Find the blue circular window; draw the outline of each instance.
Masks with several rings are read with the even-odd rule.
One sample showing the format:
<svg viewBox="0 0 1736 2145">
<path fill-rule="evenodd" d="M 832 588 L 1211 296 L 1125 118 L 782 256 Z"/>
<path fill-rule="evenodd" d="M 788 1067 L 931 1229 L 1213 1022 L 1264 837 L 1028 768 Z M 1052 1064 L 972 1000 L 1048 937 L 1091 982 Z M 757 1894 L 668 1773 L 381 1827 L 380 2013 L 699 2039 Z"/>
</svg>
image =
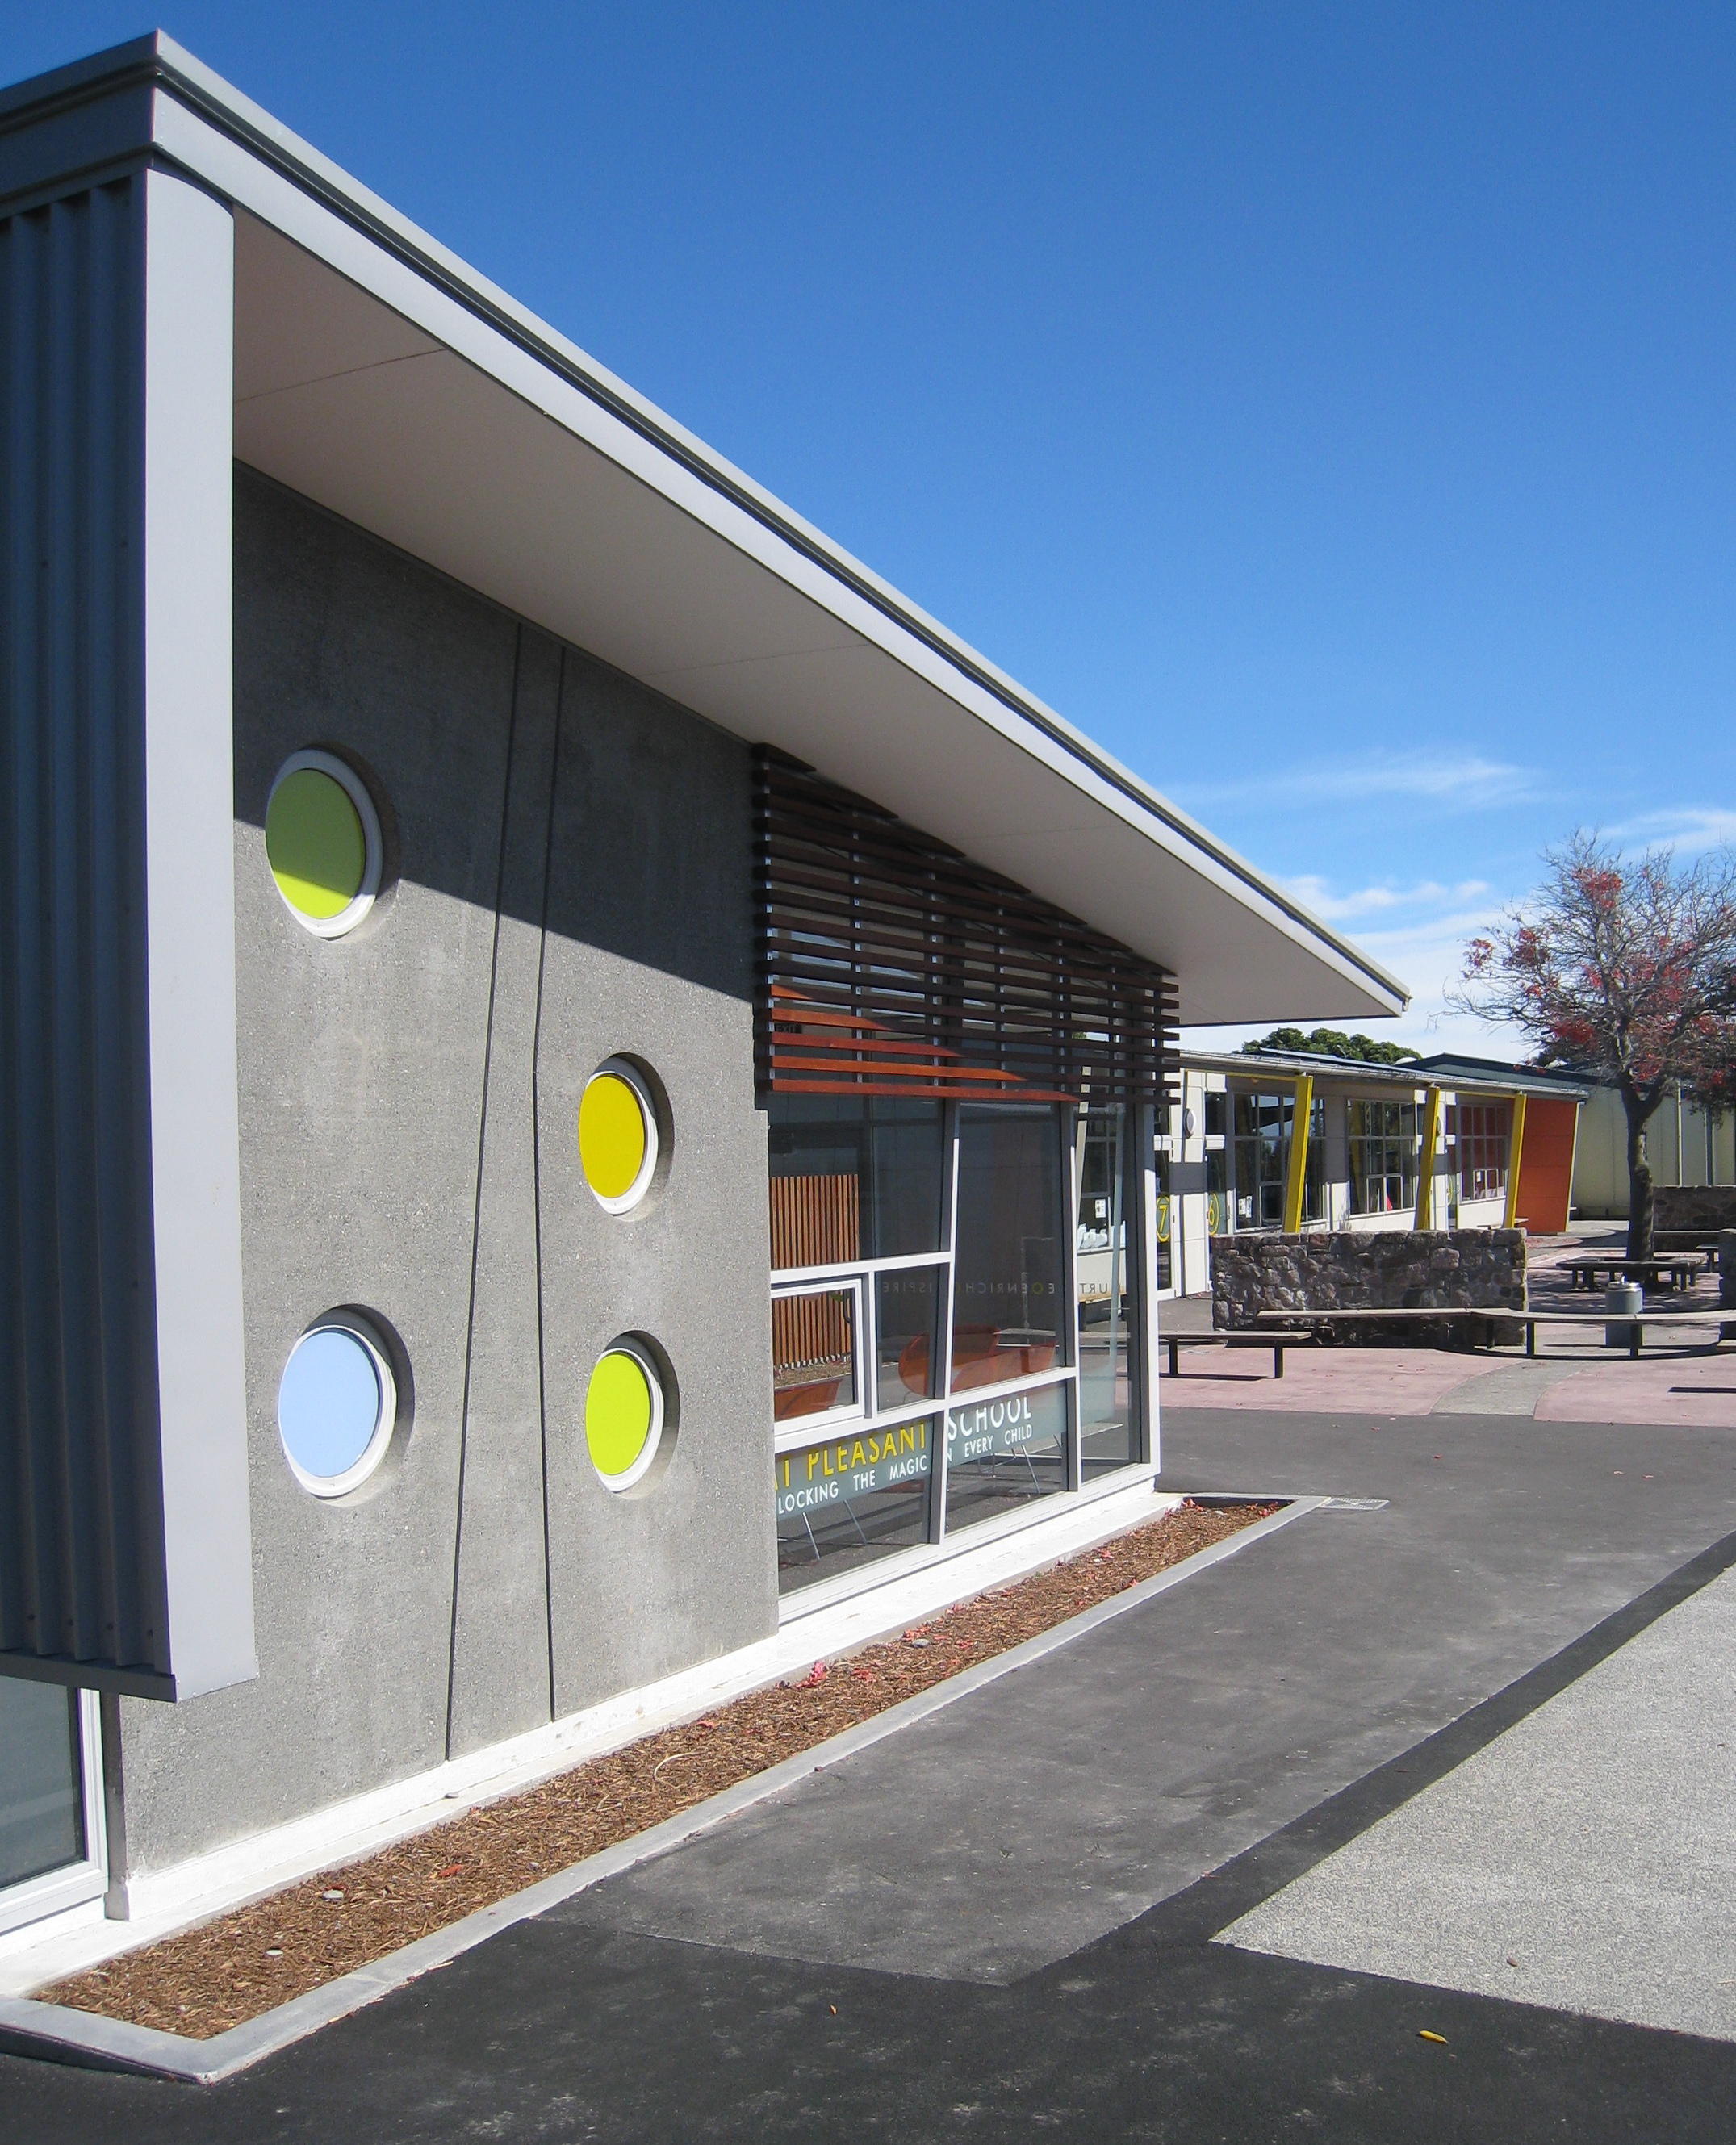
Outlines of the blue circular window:
<svg viewBox="0 0 1736 2145">
<path fill-rule="evenodd" d="M 308 1328 L 291 1351 L 280 1382 L 277 1422 L 289 1466 L 302 1486 L 317 1497 L 340 1497 L 366 1480 L 386 1456 L 397 1416 L 396 1387 L 389 1359 L 377 1337 L 353 1314 L 334 1314 Z"/>
</svg>

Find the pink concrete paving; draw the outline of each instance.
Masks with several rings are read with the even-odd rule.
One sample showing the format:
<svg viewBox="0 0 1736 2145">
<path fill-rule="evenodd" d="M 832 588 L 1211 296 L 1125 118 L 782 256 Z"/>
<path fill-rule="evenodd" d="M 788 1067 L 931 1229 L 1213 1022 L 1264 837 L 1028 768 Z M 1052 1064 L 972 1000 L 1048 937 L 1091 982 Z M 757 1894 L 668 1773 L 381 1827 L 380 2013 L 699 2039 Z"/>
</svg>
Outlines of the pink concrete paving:
<svg viewBox="0 0 1736 2145">
<path fill-rule="evenodd" d="M 1285 1378 L 1274 1380 L 1270 1354 L 1256 1349 L 1183 1349 L 1179 1376 L 1161 1378 L 1161 1401 L 1166 1406 L 1419 1416 L 1429 1413 L 1440 1399 L 1468 1381 L 1515 1359 L 1510 1352 L 1493 1357 L 1419 1349 L 1357 1349 L 1304 1346 L 1286 1351 Z"/>
<path fill-rule="evenodd" d="M 1642 1356 L 1636 1361 L 1619 1356 L 1554 1383 L 1540 1396 L 1535 1411 L 1539 1420 L 1592 1423 L 1642 1423 L 1662 1426 L 1736 1430 L 1736 1350 L 1726 1349 L 1714 1355 Z"/>
<path fill-rule="evenodd" d="M 1419 1349 L 1316 1348 L 1305 1346 L 1286 1351 L 1285 1379 L 1275 1381 L 1265 1351 L 1198 1349 L 1182 1352 L 1181 1376 L 1161 1377 L 1161 1400 L 1166 1406 L 1421 1416 L 1479 1380 L 1526 1363 L 1516 1350 L 1490 1356 Z M 1552 1421 L 1646 1424 L 1736 1430 L 1736 1350 L 1647 1356 L 1636 1361 L 1584 1346 L 1553 1346 L 1545 1328 L 1543 1354 L 1534 1366 L 1541 1377 L 1557 1375 L 1533 1402 L 1515 1397 L 1513 1411 Z"/>
<path fill-rule="evenodd" d="M 1487 1377 L 1525 1361 L 1515 1350 L 1492 1355 L 1435 1350 L 1321 1348 L 1301 1346 L 1286 1351 L 1285 1379 L 1274 1381 L 1270 1356 L 1256 1350 L 1184 1349 L 1179 1376 L 1161 1378 L 1161 1398 L 1167 1406 L 1420 1416 Z M 1559 1421 L 1645 1423 L 1736 1429 L 1736 1349 L 1715 1356 L 1689 1352 L 1631 1360 L 1597 1347 L 1595 1329 L 1544 1328 L 1535 1399 L 1516 1390 L 1510 1396 L 1511 1411 Z M 1622 1231 L 1612 1227 L 1533 1242 L 1529 1249 L 1529 1297 L 1534 1310 L 1585 1311 L 1600 1306 L 1602 1294 L 1574 1290 L 1559 1267 L 1567 1258 L 1619 1244 Z M 1714 1273 L 1687 1290 L 1651 1291 L 1647 1299 L 1648 1338 L 1656 1341 L 1672 1314 L 1713 1311 L 1719 1301 Z M 1164 1306 L 1163 1329 L 1196 1333 L 1211 1330 L 1209 1301 Z M 1684 1351 L 1694 1351 L 1704 1334 L 1682 1336 Z"/>
</svg>

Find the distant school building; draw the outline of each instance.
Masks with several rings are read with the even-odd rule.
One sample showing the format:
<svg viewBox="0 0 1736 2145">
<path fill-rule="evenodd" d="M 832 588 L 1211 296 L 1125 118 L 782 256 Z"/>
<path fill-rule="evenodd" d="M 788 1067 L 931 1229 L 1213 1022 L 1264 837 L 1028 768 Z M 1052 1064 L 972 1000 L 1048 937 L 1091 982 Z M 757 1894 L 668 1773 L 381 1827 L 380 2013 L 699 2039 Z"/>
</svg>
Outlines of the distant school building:
<svg viewBox="0 0 1736 2145">
<path fill-rule="evenodd" d="M 1547 1072 L 1447 1055 L 1389 1065 L 1297 1053 L 1218 1054 L 1182 1052 L 1181 1095 L 1159 1136 L 1159 1285 L 1171 1296 L 1209 1292 L 1211 1244 L 1216 1237 L 1253 1231 L 1391 1230 L 1515 1226 L 1543 1235 L 1565 1229 L 1572 1202 L 1579 1112 L 1589 1092 L 1584 1084 Z"/>
</svg>

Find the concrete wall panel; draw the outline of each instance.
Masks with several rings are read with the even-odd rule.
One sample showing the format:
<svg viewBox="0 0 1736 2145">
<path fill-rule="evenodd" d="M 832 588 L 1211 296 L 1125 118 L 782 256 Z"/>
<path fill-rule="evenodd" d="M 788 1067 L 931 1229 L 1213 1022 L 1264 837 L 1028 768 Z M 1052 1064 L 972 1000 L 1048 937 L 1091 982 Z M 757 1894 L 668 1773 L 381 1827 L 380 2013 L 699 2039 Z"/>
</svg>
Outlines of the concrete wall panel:
<svg viewBox="0 0 1736 2145">
<path fill-rule="evenodd" d="M 445 1751 L 459 1458 L 492 953 L 517 631 L 510 619 L 289 496 L 238 472 L 236 502 L 236 879 L 244 1294 L 259 1680 L 169 1710 L 122 1702 L 127 1837 L 130 1867 L 152 1868 L 440 1761 Z M 284 1463 L 275 1421 L 276 1387 L 289 1348 L 312 1318 L 343 1303 L 368 1306 L 391 1322 L 408 1353 L 415 1423 L 401 1449 L 354 1501 L 327 1505 L 302 1492 Z M 318 743 L 355 754 L 379 782 L 395 834 L 400 881 L 361 929 L 334 943 L 316 939 L 293 919 L 274 888 L 260 831 L 271 780 L 288 753 Z"/>
<path fill-rule="evenodd" d="M 559 1714 L 763 1635 L 775 1628 L 765 1131 L 752 1087 L 749 758 L 739 743 L 588 659 L 569 655 L 563 699 L 538 1050 L 537 1102 L 555 1700 Z M 611 1496 L 590 1466 L 582 1429 L 585 1386 L 595 1358 L 622 1331 L 645 1331 L 667 1352 L 679 1386 L 679 1431 L 669 1472 L 643 1496 Z M 634 1213 L 606 1215 L 583 1182 L 575 1137 L 584 1080 L 613 1053 L 642 1059 L 668 1093 L 669 1147 L 663 1179 Z"/>
<path fill-rule="evenodd" d="M 540 1358 L 535 1093 L 536 1009 L 542 937 L 538 918 L 543 910 L 562 655 L 558 645 L 525 628 L 520 635 L 500 913 L 496 924 L 486 1100 L 464 1443 L 456 1598 L 453 1629 L 449 1754 L 459 1754 L 546 1722 L 551 1706 L 545 1529 L 543 1426 Z"/>
</svg>

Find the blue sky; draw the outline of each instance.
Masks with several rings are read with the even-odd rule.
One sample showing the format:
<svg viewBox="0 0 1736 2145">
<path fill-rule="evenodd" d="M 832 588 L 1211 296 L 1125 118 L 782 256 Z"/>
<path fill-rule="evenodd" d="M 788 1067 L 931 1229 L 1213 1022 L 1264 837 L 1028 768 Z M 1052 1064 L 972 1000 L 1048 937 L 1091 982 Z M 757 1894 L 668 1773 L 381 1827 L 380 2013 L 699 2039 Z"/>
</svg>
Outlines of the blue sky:
<svg viewBox="0 0 1736 2145">
<path fill-rule="evenodd" d="M 1533 880 L 1538 849 L 1579 823 L 1694 848 L 1736 832 L 1736 10 L 1709 7 L 680 7 L 178 6 L 164 27 L 780 495 L 1367 946 L 1418 990 L 1400 1038 L 1498 1049 L 1501 1039 L 1439 1011 L 1465 933 Z M 12 79 L 138 32 L 148 18 L 103 0 L 0 3 L 0 74 Z"/>
</svg>

